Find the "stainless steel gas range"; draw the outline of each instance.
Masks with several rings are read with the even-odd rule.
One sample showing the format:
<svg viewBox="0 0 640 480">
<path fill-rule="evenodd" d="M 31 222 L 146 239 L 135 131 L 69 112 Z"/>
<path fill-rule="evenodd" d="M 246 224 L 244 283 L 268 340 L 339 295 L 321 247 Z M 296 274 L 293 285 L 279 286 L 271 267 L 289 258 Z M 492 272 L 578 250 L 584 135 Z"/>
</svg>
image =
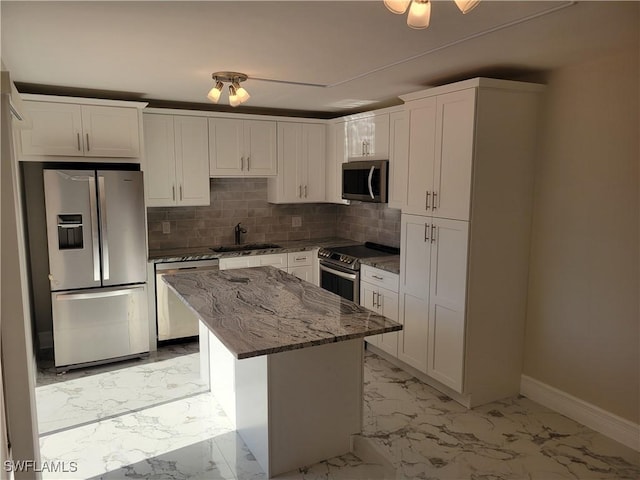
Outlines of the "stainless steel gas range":
<svg viewBox="0 0 640 480">
<path fill-rule="evenodd" d="M 320 268 L 320 286 L 349 300 L 359 304 L 360 280 L 360 259 L 379 257 L 399 254 L 399 248 L 382 245 L 371 242 L 344 246 L 321 248 L 318 253 Z"/>
</svg>

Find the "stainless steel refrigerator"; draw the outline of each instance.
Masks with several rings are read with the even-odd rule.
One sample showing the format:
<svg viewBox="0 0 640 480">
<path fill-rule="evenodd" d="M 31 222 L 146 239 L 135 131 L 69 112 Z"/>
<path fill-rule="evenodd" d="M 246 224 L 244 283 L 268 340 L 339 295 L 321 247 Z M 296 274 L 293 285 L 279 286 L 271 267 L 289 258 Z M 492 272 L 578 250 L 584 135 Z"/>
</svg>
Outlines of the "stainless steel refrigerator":
<svg viewBox="0 0 640 480">
<path fill-rule="evenodd" d="M 44 170 L 45 202 L 53 324 L 54 355 L 56 368 L 81 365 L 140 354 L 149 351 L 149 333 L 146 288 L 146 231 L 142 174 L 138 171 L 92 170 Z"/>
</svg>

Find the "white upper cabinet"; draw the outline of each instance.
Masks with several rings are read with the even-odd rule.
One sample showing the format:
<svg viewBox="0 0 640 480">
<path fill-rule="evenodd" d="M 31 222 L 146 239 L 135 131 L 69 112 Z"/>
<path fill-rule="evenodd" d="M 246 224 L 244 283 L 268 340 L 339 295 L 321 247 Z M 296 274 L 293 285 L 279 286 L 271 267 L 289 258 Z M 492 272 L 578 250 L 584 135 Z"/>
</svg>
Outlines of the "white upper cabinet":
<svg viewBox="0 0 640 480">
<path fill-rule="evenodd" d="M 406 104 L 409 115 L 409 153 L 407 201 L 403 211 L 407 213 L 427 215 L 468 221 L 470 209 L 470 197 L 475 119 L 475 106 L 476 88 L 463 90 L 413 101 Z"/>
<path fill-rule="evenodd" d="M 203 117 L 178 116 L 159 114 L 144 114 L 144 127 L 146 154 L 144 163 L 145 183 L 147 206 L 189 206 L 210 204 L 209 181 L 208 132 L 207 119 Z"/>
<path fill-rule="evenodd" d="M 327 145 L 326 166 L 325 189 L 325 201 L 333 203 L 340 203 L 347 204 L 350 202 L 342 199 L 342 164 L 347 162 L 346 143 L 346 138 L 345 134 L 346 128 L 346 122 L 342 121 L 330 122 L 327 128 Z"/>
<path fill-rule="evenodd" d="M 209 149 L 210 177 L 234 177 L 247 176 L 252 177 L 273 176 L 277 174 L 276 121 L 247 120 L 224 118 L 209 118 Z"/>
<path fill-rule="evenodd" d="M 400 209 L 406 206 L 407 202 L 408 167 L 409 143 L 409 115 L 407 111 L 396 112 L 390 113 L 390 133 L 389 137 L 390 141 L 389 158 L 389 190 L 388 203 L 389 207 Z"/>
<path fill-rule="evenodd" d="M 382 113 L 384 114 L 370 115 L 359 118 L 349 119 L 346 124 L 346 136 L 347 152 L 348 158 L 352 160 L 379 159 L 389 159 L 389 113 Z"/>
<path fill-rule="evenodd" d="M 135 106 L 127 107 L 123 106 L 89 105 L 56 101 L 42 101 L 24 100 L 24 105 L 33 127 L 20 130 L 20 155 L 27 157 L 34 156 L 45 157 L 49 156 L 131 158 L 140 157 L 140 109 Z"/>
<path fill-rule="evenodd" d="M 268 180 L 268 201 L 274 203 L 297 203 L 322 202 L 325 198 L 325 167 L 326 145 L 326 128 L 324 124 L 285 122 L 278 122 L 277 130 L 278 134 L 278 176 Z"/>
</svg>

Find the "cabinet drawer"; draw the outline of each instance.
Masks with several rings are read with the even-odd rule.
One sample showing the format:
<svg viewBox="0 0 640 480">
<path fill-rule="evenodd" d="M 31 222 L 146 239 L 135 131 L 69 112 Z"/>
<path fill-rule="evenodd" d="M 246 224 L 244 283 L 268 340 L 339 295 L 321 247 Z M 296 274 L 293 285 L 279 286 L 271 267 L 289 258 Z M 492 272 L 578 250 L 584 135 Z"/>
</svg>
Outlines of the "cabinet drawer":
<svg viewBox="0 0 640 480">
<path fill-rule="evenodd" d="M 258 255 L 254 257 L 256 262 L 255 266 L 273 266 L 282 269 L 287 270 L 287 254 L 282 254 L 278 254 Z"/>
<path fill-rule="evenodd" d="M 312 265 L 314 255 L 314 251 L 303 251 L 299 252 L 288 253 L 288 267 L 303 266 L 308 266 Z"/>
<path fill-rule="evenodd" d="M 399 275 L 365 265 L 362 265 L 361 270 L 361 280 L 390 290 L 397 293 L 399 288 Z"/>
</svg>

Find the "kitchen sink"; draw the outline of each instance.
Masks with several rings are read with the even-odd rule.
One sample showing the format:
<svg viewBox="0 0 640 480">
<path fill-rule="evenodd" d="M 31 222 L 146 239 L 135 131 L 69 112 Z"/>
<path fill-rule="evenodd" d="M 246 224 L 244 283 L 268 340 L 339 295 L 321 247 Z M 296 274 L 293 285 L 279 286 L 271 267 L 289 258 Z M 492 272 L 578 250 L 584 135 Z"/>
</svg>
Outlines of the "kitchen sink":
<svg viewBox="0 0 640 480">
<path fill-rule="evenodd" d="M 245 251 L 257 250 L 277 248 L 281 248 L 281 246 L 276 244 L 268 243 L 257 243 L 253 244 L 237 245 L 226 246 L 212 247 L 211 250 L 218 253 L 230 252 Z"/>
</svg>

